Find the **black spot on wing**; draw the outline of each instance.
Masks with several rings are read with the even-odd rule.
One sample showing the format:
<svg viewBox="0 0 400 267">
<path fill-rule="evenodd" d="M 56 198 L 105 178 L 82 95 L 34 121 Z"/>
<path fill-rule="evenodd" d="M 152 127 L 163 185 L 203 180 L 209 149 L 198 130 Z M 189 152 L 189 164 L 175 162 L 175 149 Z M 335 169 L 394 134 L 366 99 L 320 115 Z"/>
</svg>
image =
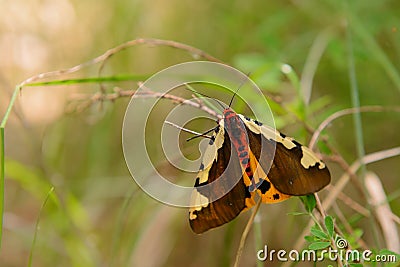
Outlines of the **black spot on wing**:
<svg viewBox="0 0 400 267">
<path fill-rule="evenodd" d="M 260 122 L 256 120 L 254 120 L 254 123 L 259 126 L 260 126 L 264 125 Z"/>
<path fill-rule="evenodd" d="M 268 191 L 270 190 L 271 186 L 270 182 L 269 182 L 266 180 L 262 180 L 261 184 L 260 184 L 256 187 L 262 192 L 260 193 L 264 194 Z"/>
<path fill-rule="evenodd" d="M 286 138 L 286 135 L 282 133 L 280 133 L 280 135 L 282 138 Z"/>
<path fill-rule="evenodd" d="M 295 140 L 292 140 L 292 144 L 293 143 L 298 147 L 302 147 L 302 145 Z"/>
<path fill-rule="evenodd" d="M 245 197 L 247 198 L 251 198 L 252 197 L 251 192 L 253 191 L 250 191 L 250 187 L 248 185 L 246 188 Z"/>
<path fill-rule="evenodd" d="M 273 197 L 274 200 L 279 200 L 280 197 L 279 194 L 274 194 Z"/>
<path fill-rule="evenodd" d="M 209 182 L 208 180 L 204 182 L 200 183 L 200 179 L 198 176 L 195 181 L 195 183 L 194 187 L 199 187 L 207 185 Z M 203 193 L 205 192 L 202 192 L 201 188 L 198 188 L 197 191 Z"/>
</svg>

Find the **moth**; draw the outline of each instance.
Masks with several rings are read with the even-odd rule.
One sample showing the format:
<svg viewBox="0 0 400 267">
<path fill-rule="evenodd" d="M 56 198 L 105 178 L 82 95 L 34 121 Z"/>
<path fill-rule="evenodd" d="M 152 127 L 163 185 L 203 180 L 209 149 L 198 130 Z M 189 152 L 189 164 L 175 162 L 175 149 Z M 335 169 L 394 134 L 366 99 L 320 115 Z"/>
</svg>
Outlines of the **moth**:
<svg viewBox="0 0 400 267">
<path fill-rule="evenodd" d="M 300 196 L 310 194 L 320 190 L 330 183 L 330 173 L 325 163 L 321 160 L 309 149 L 293 139 L 282 134 L 271 127 L 236 113 L 229 107 L 224 109 L 223 115 L 214 131 L 203 157 L 191 197 L 191 203 L 189 211 L 189 222 L 192 230 L 198 234 L 219 226 L 231 221 L 241 213 L 249 209 L 256 204 L 255 199 L 256 193 L 260 196 L 263 203 L 276 203 L 287 199 L 292 196 Z"/>
</svg>

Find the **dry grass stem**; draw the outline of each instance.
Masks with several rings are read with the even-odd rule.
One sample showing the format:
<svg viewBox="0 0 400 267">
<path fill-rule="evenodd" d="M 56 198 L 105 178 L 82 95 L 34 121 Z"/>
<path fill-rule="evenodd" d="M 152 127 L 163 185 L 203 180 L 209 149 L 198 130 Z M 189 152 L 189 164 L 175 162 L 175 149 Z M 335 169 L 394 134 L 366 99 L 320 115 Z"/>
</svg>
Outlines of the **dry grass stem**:
<svg viewBox="0 0 400 267">
<path fill-rule="evenodd" d="M 245 244 L 248 234 L 249 233 L 255 218 L 258 211 L 261 203 L 262 203 L 262 199 L 260 197 L 250 217 L 242 234 L 238 249 L 236 255 L 234 266 L 234 267 L 238 267 L 239 265 L 240 260 Z"/>
<path fill-rule="evenodd" d="M 393 107 L 371 106 L 362 106 L 364 107 L 354 108 L 350 108 L 342 110 L 339 111 L 334 113 L 324 120 L 315 131 L 310 141 L 309 145 L 310 149 L 313 149 L 321 133 L 330 123 L 336 119 L 346 115 L 363 112 L 382 112 L 389 111 L 400 112 L 400 107 Z"/>
<path fill-rule="evenodd" d="M 76 72 L 88 66 L 97 64 L 102 63 L 99 69 L 100 74 L 107 59 L 119 52 L 126 49 L 140 44 L 144 44 L 156 46 L 166 46 L 178 49 L 185 51 L 189 53 L 196 58 L 202 58 L 210 61 L 222 63 L 220 60 L 197 48 L 187 45 L 169 40 L 154 39 L 148 38 L 139 38 L 124 43 L 118 46 L 108 50 L 101 55 L 93 59 L 86 62 L 67 69 L 60 70 L 42 73 L 31 77 L 22 82 L 20 85 L 21 89 L 25 85 L 39 80 L 72 73 Z"/>
<path fill-rule="evenodd" d="M 392 219 L 392 213 L 391 209 L 389 205 L 386 201 L 387 197 L 383 188 L 381 181 L 377 175 L 371 172 L 367 172 L 365 179 L 366 187 L 369 193 L 370 197 L 370 203 L 376 214 L 376 217 L 381 227 L 386 245 L 388 249 L 397 253 L 400 253 L 400 242 L 396 224 Z"/>
<path fill-rule="evenodd" d="M 358 213 L 365 217 L 369 217 L 370 215 L 370 214 L 369 210 L 352 199 L 342 192 L 339 192 L 338 197 L 339 201 L 340 200 L 349 207 Z M 327 189 L 329 191 L 333 190 L 332 186 L 328 186 Z"/>
<path fill-rule="evenodd" d="M 109 101 L 114 101 L 118 99 L 123 97 L 146 98 L 153 98 L 168 99 L 175 103 L 180 104 L 191 106 L 195 108 L 200 109 L 209 114 L 217 118 L 221 118 L 221 115 L 216 112 L 203 104 L 201 101 L 193 100 L 189 100 L 170 94 L 155 92 L 148 89 L 144 90 L 123 90 L 118 87 L 114 88 L 114 93 L 109 93 L 103 94 L 100 92 L 93 94 L 75 94 L 72 98 L 73 100 L 77 100 L 81 102 L 76 108 L 78 112 L 83 110 L 98 102 Z"/>
</svg>

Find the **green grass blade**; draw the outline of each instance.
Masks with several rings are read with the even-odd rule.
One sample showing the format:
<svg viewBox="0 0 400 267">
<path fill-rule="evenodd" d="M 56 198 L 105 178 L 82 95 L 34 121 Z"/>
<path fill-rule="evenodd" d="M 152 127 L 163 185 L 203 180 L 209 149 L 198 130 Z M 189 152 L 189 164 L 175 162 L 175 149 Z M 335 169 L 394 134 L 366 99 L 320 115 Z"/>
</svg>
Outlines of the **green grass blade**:
<svg viewBox="0 0 400 267">
<path fill-rule="evenodd" d="M 348 66 L 350 85 L 351 96 L 352 108 L 360 108 L 359 91 L 357 81 L 355 66 L 353 50 L 353 46 L 351 29 L 348 27 L 347 36 L 347 46 L 349 55 L 348 58 Z M 358 160 L 365 156 L 364 141 L 362 125 L 361 118 L 361 112 L 357 112 L 352 114 L 355 127 L 355 140 Z M 365 164 L 363 164 L 361 168 L 363 177 L 365 173 Z"/>
<path fill-rule="evenodd" d="M 287 64 L 283 64 L 281 67 L 281 71 L 285 74 L 296 91 L 297 97 L 296 103 L 295 110 L 293 110 L 298 117 L 303 121 L 305 121 L 307 117 L 307 111 L 306 107 L 305 96 L 303 90 L 301 89 L 301 85 L 300 80 L 296 73 L 291 66 Z"/>
<path fill-rule="evenodd" d="M 120 250 L 121 239 L 123 232 L 123 222 L 127 213 L 129 206 L 131 203 L 132 198 L 133 194 L 137 191 L 137 187 L 130 191 L 132 192 L 126 196 L 122 205 L 118 213 L 118 214 L 115 227 L 114 226 L 114 231 L 112 235 L 110 260 L 109 265 L 110 266 L 115 266 L 116 262 L 116 257 L 118 256 L 119 248 Z"/>
<path fill-rule="evenodd" d="M 19 92 L 21 88 L 19 84 L 18 86 L 15 87 L 13 94 L 11 98 L 8 106 L 4 116 L 0 125 L 0 128 L 4 129 L 7 122 L 15 101 L 17 97 L 18 93 Z"/>
<path fill-rule="evenodd" d="M 142 81 L 147 79 L 151 76 L 149 75 L 115 75 L 117 76 L 97 77 L 82 78 L 76 79 L 54 80 L 50 81 L 38 82 L 30 83 L 23 86 L 39 86 L 60 85 L 72 85 L 86 83 L 112 82 L 131 81 Z"/>
<path fill-rule="evenodd" d="M 348 56 L 349 75 L 350 83 L 351 99 L 353 108 L 360 108 L 359 91 L 357 82 L 355 66 L 354 57 L 354 49 L 352 39 L 352 30 L 350 26 L 347 30 L 347 47 L 349 55 Z M 360 111 L 353 114 L 353 119 L 355 127 L 355 140 L 357 152 L 357 158 L 360 159 L 364 158 L 365 154 L 364 141 L 363 131 L 362 126 L 361 115 Z M 379 227 L 376 222 L 371 216 L 370 220 L 370 224 L 372 229 L 374 239 L 376 244 L 381 248 L 381 245 L 378 236 L 380 235 L 379 231 Z M 363 162 L 360 168 L 363 181 L 366 173 L 366 166 Z M 364 195 L 368 196 L 367 190 L 363 187 Z M 367 203 L 369 210 L 373 210 L 368 203 Z"/>
<path fill-rule="evenodd" d="M 2 126 L 0 129 L 0 178 L 0 247 L 1 249 L 2 234 L 3 224 L 4 204 L 4 187 L 5 173 L 4 168 L 5 164 L 4 155 L 4 129 Z"/>
<path fill-rule="evenodd" d="M 1 122 L 0 127 L 0 136 L 1 140 L 0 149 L 0 217 L 1 215 L 0 222 L 0 247 L 1 249 L 2 239 L 3 220 L 4 214 L 4 190 L 5 182 L 4 184 L 5 178 L 5 153 L 4 148 L 5 146 L 4 129 L 7 122 L 13 106 L 17 96 L 20 89 L 20 86 L 16 86 L 16 88 L 15 88 L 4 116 Z"/>
<path fill-rule="evenodd" d="M 47 195 L 41 206 L 40 211 L 39 209 L 39 214 L 36 221 L 35 230 L 33 239 L 31 247 L 29 256 L 28 265 L 29 267 L 32 266 L 33 252 L 34 247 L 36 243 L 37 235 L 37 234 L 39 230 L 39 223 L 41 215 L 42 212 L 47 202 L 51 195 L 54 190 L 54 187 L 51 187 L 47 194 Z"/>
<path fill-rule="evenodd" d="M 398 71 L 394 65 L 385 53 L 377 43 L 373 36 L 367 30 L 362 22 L 357 18 L 355 14 L 349 14 L 351 23 L 350 25 L 355 35 L 361 39 L 366 47 L 371 51 L 370 55 L 375 58 L 379 62 L 390 78 L 400 93 L 400 75 Z"/>
</svg>

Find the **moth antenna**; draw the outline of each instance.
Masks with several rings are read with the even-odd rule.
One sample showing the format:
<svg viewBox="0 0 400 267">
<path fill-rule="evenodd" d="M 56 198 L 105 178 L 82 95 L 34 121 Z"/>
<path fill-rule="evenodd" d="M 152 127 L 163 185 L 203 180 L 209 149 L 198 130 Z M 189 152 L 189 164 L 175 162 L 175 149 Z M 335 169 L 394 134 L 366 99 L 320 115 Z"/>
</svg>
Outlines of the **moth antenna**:
<svg viewBox="0 0 400 267">
<path fill-rule="evenodd" d="M 203 133 L 199 133 L 195 131 L 190 130 L 182 127 L 176 124 L 169 121 L 165 121 L 165 125 L 166 124 L 170 125 L 176 128 L 189 133 L 194 134 L 194 136 L 190 138 L 189 138 L 185 141 L 189 141 L 196 138 L 200 137 L 204 137 L 210 139 L 212 139 L 212 137 L 205 135 L 215 130 L 215 128 L 213 128 Z"/>
<path fill-rule="evenodd" d="M 172 126 L 183 131 L 196 135 L 202 135 L 202 134 L 195 131 L 190 130 L 182 127 L 176 124 L 169 121 L 165 121 L 165 124 L 167 124 Z"/>
<path fill-rule="evenodd" d="M 243 80 L 233 95 L 230 101 L 229 106 L 230 108 L 232 103 L 233 102 L 234 98 L 237 94 L 240 88 L 246 83 L 247 79 Z M 251 73 L 249 72 L 246 76 L 246 78 L 250 78 L 249 77 Z"/>
<path fill-rule="evenodd" d="M 210 139 L 212 139 L 212 137 L 205 135 L 215 130 L 215 128 L 213 128 L 203 133 L 199 134 L 196 135 L 187 139 L 186 140 L 186 141 L 190 141 L 196 138 L 200 137 L 204 137 Z"/>
</svg>

